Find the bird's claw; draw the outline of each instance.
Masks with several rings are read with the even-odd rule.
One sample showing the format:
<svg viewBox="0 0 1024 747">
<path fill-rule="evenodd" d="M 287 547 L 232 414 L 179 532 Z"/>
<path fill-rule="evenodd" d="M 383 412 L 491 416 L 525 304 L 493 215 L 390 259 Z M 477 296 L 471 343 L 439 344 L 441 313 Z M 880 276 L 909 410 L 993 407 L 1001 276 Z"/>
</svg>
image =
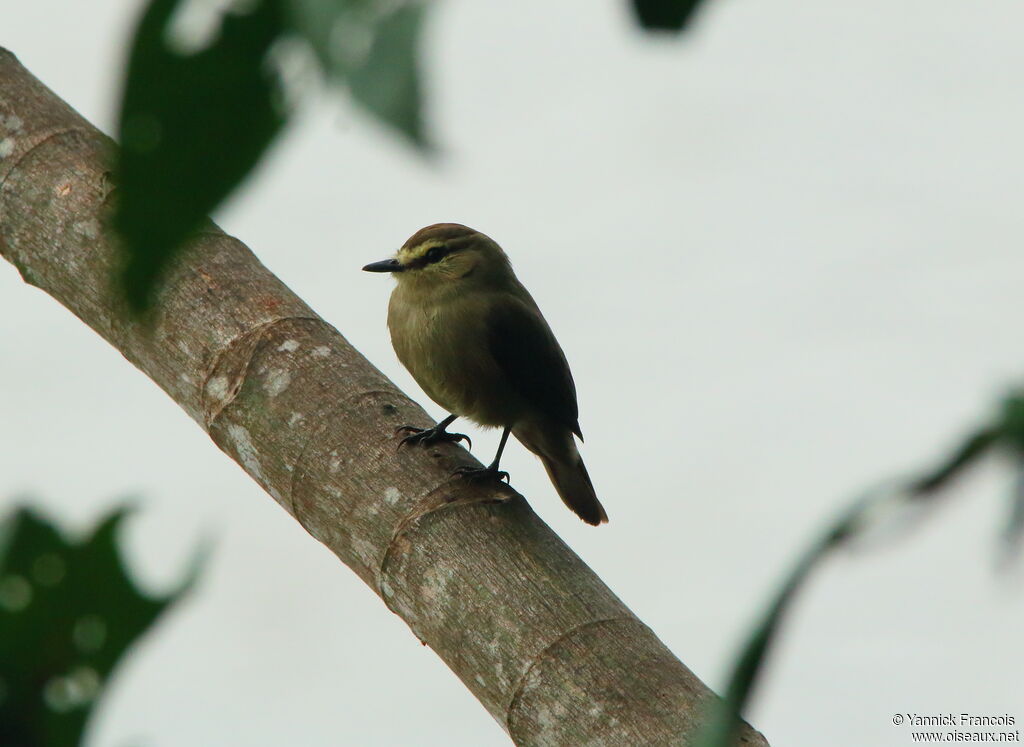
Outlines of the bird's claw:
<svg viewBox="0 0 1024 747">
<path fill-rule="evenodd" d="M 493 466 L 483 467 L 461 466 L 455 470 L 452 474 L 466 480 L 477 482 L 478 481 L 496 480 L 499 482 L 503 481 L 510 483 L 509 473 L 505 471 L 499 470 Z"/>
<path fill-rule="evenodd" d="M 435 443 L 444 442 L 458 443 L 464 439 L 468 444 L 472 450 L 472 442 L 468 434 L 454 433 L 436 427 L 423 429 L 407 425 L 402 425 L 395 430 L 395 434 L 408 433 L 399 441 L 398 449 L 407 444 L 421 444 L 425 446 Z"/>
</svg>

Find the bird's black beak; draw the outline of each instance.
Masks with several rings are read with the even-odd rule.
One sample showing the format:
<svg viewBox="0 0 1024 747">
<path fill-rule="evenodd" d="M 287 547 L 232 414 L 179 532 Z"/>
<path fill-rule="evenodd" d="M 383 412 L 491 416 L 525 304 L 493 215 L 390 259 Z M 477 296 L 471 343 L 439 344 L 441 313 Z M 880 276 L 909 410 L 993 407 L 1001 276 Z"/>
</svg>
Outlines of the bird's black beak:
<svg viewBox="0 0 1024 747">
<path fill-rule="evenodd" d="M 367 264 L 362 269 L 363 271 L 383 273 L 392 273 L 404 271 L 405 267 L 396 259 L 391 259 Z"/>
</svg>

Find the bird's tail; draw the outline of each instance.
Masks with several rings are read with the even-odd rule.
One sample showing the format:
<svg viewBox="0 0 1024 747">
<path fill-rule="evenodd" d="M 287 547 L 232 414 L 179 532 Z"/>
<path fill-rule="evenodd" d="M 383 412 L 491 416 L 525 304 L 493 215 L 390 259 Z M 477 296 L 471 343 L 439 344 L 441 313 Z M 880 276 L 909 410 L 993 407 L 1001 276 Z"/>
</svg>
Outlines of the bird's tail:
<svg viewBox="0 0 1024 747">
<path fill-rule="evenodd" d="M 570 451 L 554 459 L 541 453 L 540 458 L 550 478 L 563 502 L 585 522 L 596 526 L 608 521 L 607 515 L 598 498 L 583 462 L 570 435 L 569 439 L 571 446 Z"/>
</svg>

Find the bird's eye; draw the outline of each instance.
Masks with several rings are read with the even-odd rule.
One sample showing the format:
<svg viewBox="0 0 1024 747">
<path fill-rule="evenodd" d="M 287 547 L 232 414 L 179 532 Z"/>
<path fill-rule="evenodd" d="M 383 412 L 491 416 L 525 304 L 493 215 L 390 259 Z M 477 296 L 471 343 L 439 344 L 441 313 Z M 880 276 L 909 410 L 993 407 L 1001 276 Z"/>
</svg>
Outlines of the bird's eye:
<svg viewBox="0 0 1024 747">
<path fill-rule="evenodd" d="M 442 245 L 440 246 L 435 246 L 428 250 L 424 257 L 428 263 L 433 263 L 438 261 L 444 257 L 448 252 L 448 248 Z"/>
</svg>

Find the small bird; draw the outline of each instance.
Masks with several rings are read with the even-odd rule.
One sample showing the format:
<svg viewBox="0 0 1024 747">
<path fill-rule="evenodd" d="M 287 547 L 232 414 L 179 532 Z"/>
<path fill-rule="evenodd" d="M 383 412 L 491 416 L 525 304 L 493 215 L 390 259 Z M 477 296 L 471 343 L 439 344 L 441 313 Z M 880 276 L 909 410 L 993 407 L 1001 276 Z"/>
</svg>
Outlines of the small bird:
<svg viewBox="0 0 1024 747">
<path fill-rule="evenodd" d="M 389 301 L 388 326 L 397 357 L 431 399 L 452 413 L 433 428 L 421 429 L 408 426 L 398 429 L 408 433 L 401 443 L 458 442 L 469 437 L 446 430 L 460 416 L 484 426 L 504 428 L 494 461 L 487 468 L 461 468 L 458 473 L 469 479 L 509 479 L 498 467 L 509 433 L 540 458 L 562 501 L 586 523 L 596 525 L 608 521 L 576 446 L 574 435 L 581 438 L 575 387 L 566 358 L 534 300 L 515 275 L 503 249 L 488 236 L 458 223 L 440 223 L 420 229 L 400 248 L 395 258 L 366 265 L 364 271 L 393 273 L 398 282 Z"/>
</svg>

